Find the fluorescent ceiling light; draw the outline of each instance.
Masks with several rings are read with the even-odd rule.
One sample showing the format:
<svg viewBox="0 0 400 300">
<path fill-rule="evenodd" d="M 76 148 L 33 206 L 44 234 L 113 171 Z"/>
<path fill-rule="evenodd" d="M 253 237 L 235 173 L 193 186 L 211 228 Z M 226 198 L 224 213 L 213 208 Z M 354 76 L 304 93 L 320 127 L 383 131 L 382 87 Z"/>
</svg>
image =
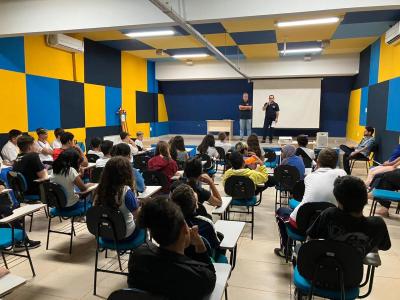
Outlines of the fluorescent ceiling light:
<svg viewBox="0 0 400 300">
<path fill-rule="evenodd" d="M 279 27 L 283 27 L 302 26 L 314 25 L 323 24 L 329 24 L 338 22 L 340 19 L 337 17 L 331 17 L 327 18 L 314 19 L 304 20 L 291 21 L 283 22 L 278 22 L 276 25 Z"/>
<path fill-rule="evenodd" d="M 208 54 L 204 53 L 199 53 L 195 54 L 182 54 L 172 55 L 173 58 L 181 59 L 184 58 L 201 58 L 209 56 Z"/>
<path fill-rule="evenodd" d="M 292 49 L 280 50 L 279 52 L 282 54 L 287 54 L 304 53 L 314 53 L 322 51 L 322 48 L 315 47 L 317 48 L 308 48 L 296 49 Z"/>
<path fill-rule="evenodd" d="M 132 38 L 151 37 L 164 36 L 168 36 L 173 35 L 176 33 L 172 30 L 159 30 L 155 31 L 151 31 L 135 32 L 126 33 L 126 35 Z"/>
</svg>

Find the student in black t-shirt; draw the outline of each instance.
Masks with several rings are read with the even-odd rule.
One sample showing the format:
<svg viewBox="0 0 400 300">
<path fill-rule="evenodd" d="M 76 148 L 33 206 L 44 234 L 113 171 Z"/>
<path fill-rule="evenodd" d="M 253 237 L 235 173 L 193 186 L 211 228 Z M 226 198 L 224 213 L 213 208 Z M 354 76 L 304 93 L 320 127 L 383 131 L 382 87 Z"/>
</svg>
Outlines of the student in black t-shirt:
<svg viewBox="0 0 400 300">
<path fill-rule="evenodd" d="M 279 106 L 275 101 L 274 95 L 269 95 L 268 102 L 265 103 L 262 109 L 265 111 L 264 128 L 262 143 L 265 143 L 267 134 L 269 135 L 269 142 L 272 143 L 274 133 L 274 129 L 275 125 L 278 121 L 279 115 L 279 110 L 280 112 Z M 275 122 L 275 124 L 272 123 Z"/>
<path fill-rule="evenodd" d="M 248 137 L 251 133 L 251 126 L 252 110 L 252 106 L 249 101 L 249 96 L 247 92 L 245 92 L 244 94 L 243 92 L 242 100 L 239 105 L 240 117 L 240 139 L 243 140 L 245 130 L 247 131 L 247 135 Z"/>
<path fill-rule="evenodd" d="M 48 177 L 47 171 L 39 158 L 39 154 L 35 152 L 34 139 L 32 136 L 25 134 L 20 136 L 17 140 L 17 144 L 20 150 L 20 154 L 18 154 L 13 167 L 13 171 L 19 172 L 23 174 L 25 178 L 27 184 L 27 188 L 26 195 L 39 195 L 39 188 L 38 184 L 34 182 L 34 180 Z"/>
<path fill-rule="evenodd" d="M 338 203 L 338 208 L 329 208 L 322 212 L 307 232 L 308 236 L 313 239 L 328 239 L 346 242 L 357 248 L 363 257 L 373 250 L 387 250 L 391 248 L 391 243 L 388 231 L 384 220 L 380 217 L 363 217 L 363 208 L 367 203 L 368 199 L 366 186 L 362 180 L 356 177 L 350 176 L 344 176 L 336 179 L 334 185 L 334 190 L 333 192 Z"/>
</svg>

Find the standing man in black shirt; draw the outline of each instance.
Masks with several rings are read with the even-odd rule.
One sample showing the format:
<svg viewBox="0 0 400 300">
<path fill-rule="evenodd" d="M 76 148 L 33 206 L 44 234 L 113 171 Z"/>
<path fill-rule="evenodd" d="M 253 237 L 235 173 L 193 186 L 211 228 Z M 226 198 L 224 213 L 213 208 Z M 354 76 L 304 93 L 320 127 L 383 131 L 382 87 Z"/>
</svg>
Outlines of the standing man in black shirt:
<svg viewBox="0 0 400 300">
<path fill-rule="evenodd" d="M 269 133 L 269 143 L 272 143 L 274 130 L 275 125 L 278 122 L 279 112 L 280 111 L 279 106 L 275 101 L 274 95 L 269 95 L 269 101 L 264 104 L 263 109 L 265 111 L 264 128 L 262 143 L 265 143 L 267 134 Z M 274 121 L 275 123 L 274 125 L 273 123 Z"/>
<path fill-rule="evenodd" d="M 247 131 L 247 135 L 248 137 L 251 133 L 251 123 L 252 105 L 250 105 L 247 92 L 245 92 L 244 94 L 243 92 L 242 100 L 239 106 L 240 116 L 240 140 L 243 140 L 244 136 L 244 132 L 246 128 Z"/>
</svg>

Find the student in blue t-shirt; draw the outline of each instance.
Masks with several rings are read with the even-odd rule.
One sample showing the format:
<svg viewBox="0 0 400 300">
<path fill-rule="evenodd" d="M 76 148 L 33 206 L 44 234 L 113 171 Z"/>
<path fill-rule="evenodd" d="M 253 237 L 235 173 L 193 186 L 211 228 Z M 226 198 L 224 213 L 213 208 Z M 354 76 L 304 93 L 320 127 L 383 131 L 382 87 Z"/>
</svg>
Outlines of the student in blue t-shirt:
<svg viewBox="0 0 400 300">
<path fill-rule="evenodd" d="M 304 180 L 305 168 L 304 163 L 302 158 L 300 156 L 296 156 L 295 154 L 296 152 L 296 148 L 292 145 L 286 145 L 282 148 L 281 153 L 281 159 L 282 157 L 281 165 L 289 165 L 295 167 L 299 172 L 300 176 L 300 180 Z"/>
</svg>

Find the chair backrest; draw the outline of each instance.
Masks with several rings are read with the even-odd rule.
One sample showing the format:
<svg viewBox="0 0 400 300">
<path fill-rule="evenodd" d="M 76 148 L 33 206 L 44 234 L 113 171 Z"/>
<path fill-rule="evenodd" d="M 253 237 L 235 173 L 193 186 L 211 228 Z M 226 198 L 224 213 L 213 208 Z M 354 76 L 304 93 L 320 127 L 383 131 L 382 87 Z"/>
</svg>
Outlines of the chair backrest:
<svg viewBox="0 0 400 300">
<path fill-rule="evenodd" d="M 348 288 L 354 288 L 359 286 L 363 276 L 363 264 L 361 255 L 356 249 L 350 245 L 343 242 L 328 240 L 310 240 L 302 245 L 299 250 L 297 262 L 298 272 L 305 278 L 313 282 L 315 287 L 332 290 L 341 290 L 341 287 Z M 339 278 L 343 278 L 342 283 L 340 282 Z"/>
<path fill-rule="evenodd" d="M 300 180 L 300 177 L 298 169 L 292 166 L 286 165 L 281 165 L 274 169 L 274 177 L 278 183 L 279 186 L 281 190 L 286 191 L 292 191 L 296 183 L 296 182 Z"/>
<path fill-rule="evenodd" d="M 297 230 L 305 235 L 308 229 L 314 222 L 321 213 L 323 211 L 328 208 L 336 206 L 331 203 L 325 202 L 309 202 L 300 206 L 297 213 L 296 220 Z"/>
<path fill-rule="evenodd" d="M 305 191 L 305 187 L 304 180 L 300 180 L 296 182 L 291 192 L 293 198 L 298 201 L 301 201 L 304 195 Z"/>
<path fill-rule="evenodd" d="M 89 163 L 95 163 L 100 157 L 98 155 L 94 154 L 86 154 L 87 159 Z"/>
<path fill-rule="evenodd" d="M 7 173 L 7 178 L 9 186 L 13 191 L 16 198 L 19 203 L 24 202 L 24 193 L 26 192 L 27 188 L 27 183 L 25 178 L 23 174 L 19 172 L 11 171 Z"/>
<path fill-rule="evenodd" d="M 230 176 L 226 181 L 224 187 L 225 193 L 235 199 L 247 199 L 253 197 L 255 194 L 255 185 L 253 181 L 248 177 L 242 176 Z"/>
<path fill-rule="evenodd" d="M 134 167 L 142 171 L 146 170 L 148 165 L 148 162 L 150 158 L 148 155 L 135 155 L 134 158 Z"/>
<path fill-rule="evenodd" d="M 66 194 L 62 186 L 56 183 L 48 181 L 46 181 L 42 183 L 42 185 L 44 193 L 44 202 L 50 207 L 55 207 L 59 209 L 60 209 L 64 208 L 67 204 L 67 199 Z"/>
<path fill-rule="evenodd" d="M 219 155 L 219 160 L 221 161 L 225 161 L 226 157 L 225 150 L 221 147 L 215 147 L 215 148 L 217 151 Z"/>
<path fill-rule="evenodd" d="M 204 153 L 205 154 L 200 154 L 196 155 L 196 158 L 201 159 L 201 161 L 205 161 L 206 162 L 203 166 L 203 170 L 206 171 L 212 169 L 214 167 L 213 162 L 211 158 L 208 154 Z"/>
<path fill-rule="evenodd" d="M 299 148 L 297 148 L 295 154 L 295 155 L 300 156 L 302 157 L 305 168 L 310 168 L 312 167 L 312 163 L 313 161 L 303 149 Z"/>
<path fill-rule="evenodd" d="M 142 173 L 145 183 L 145 185 L 152 186 L 156 185 L 165 187 L 164 186 L 168 185 L 168 179 L 166 175 L 160 171 L 151 171 L 147 170 Z"/>
<path fill-rule="evenodd" d="M 122 214 L 119 210 L 105 207 L 101 206 L 92 206 L 87 212 L 86 216 L 86 220 L 88 231 L 97 237 L 105 238 L 110 240 L 117 241 L 121 240 L 125 238 L 126 232 L 126 223 L 124 218 Z"/>
<path fill-rule="evenodd" d="M 379 150 L 379 144 L 376 142 L 375 141 L 371 148 L 370 156 L 369 156 L 371 160 L 375 158 L 373 157 L 376 157 L 376 155 Z"/>
<path fill-rule="evenodd" d="M 186 161 L 182 160 L 176 160 L 177 166 L 178 166 L 178 170 L 184 170 L 186 165 Z"/>
<path fill-rule="evenodd" d="M 90 182 L 94 183 L 98 183 L 100 180 L 102 173 L 104 169 L 104 167 L 96 167 L 91 170 L 90 177 Z"/>
<path fill-rule="evenodd" d="M 136 289 L 121 289 L 111 293 L 107 300 L 164 300 L 168 299 L 162 296 L 157 296 L 142 290 Z"/>
<path fill-rule="evenodd" d="M 275 151 L 272 151 L 274 150 L 268 148 L 264 148 L 264 158 L 267 160 L 265 161 L 271 163 L 275 162 L 277 157 Z"/>
</svg>

